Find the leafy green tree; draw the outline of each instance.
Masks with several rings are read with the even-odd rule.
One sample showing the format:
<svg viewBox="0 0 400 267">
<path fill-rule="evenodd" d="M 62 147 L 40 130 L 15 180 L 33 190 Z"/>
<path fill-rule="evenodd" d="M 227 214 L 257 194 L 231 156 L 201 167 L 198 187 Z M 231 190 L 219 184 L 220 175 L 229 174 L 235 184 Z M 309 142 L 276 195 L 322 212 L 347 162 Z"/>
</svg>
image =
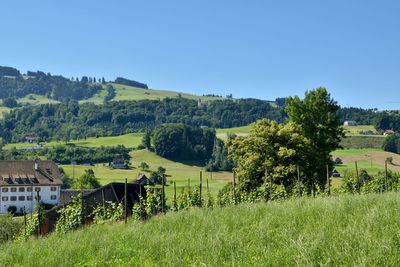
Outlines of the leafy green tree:
<svg viewBox="0 0 400 267">
<path fill-rule="evenodd" d="M 143 171 L 145 171 L 149 169 L 149 165 L 145 162 L 141 162 L 139 166 L 142 170 Z"/>
<path fill-rule="evenodd" d="M 151 144 L 151 132 L 148 130 L 146 130 L 143 136 L 142 143 L 142 144 L 146 149 L 150 150 L 152 149 Z"/>
<path fill-rule="evenodd" d="M 235 171 L 237 174 L 239 182 L 239 190 L 247 192 L 255 191 L 264 184 L 272 182 L 272 183 L 285 186 L 289 190 L 297 180 L 297 165 L 304 163 L 310 145 L 308 140 L 303 135 L 300 127 L 291 121 L 285 125 L 276 123 L 276 122 L 263 119 L 253 124 L 250 133 L 247 137 L 238 137 L 234 139 L 228 140 L 227 145 L 230 156 L 236 163 Z"/>
<path fill-rule="evenodd" d="M 207 172 L 208 171 L 231 171 L 233 167 L 234 163 L 233 162 L 228 156 L 228 151 L 223 141 L 219 139 L 215 139 L 214 146 L 212 156 L 206 167 Z"/>
<path fill-rule="evenodd" d="M 18 103 L 15 97 L 10 97 L 8 98 L 4 98 L 2 102 L 3 106 L 7 107 L 12 108 L 18 107 Z"/>
<path fill-rule="evenodd" d="M 87 169 L 89 170 L 85 170 L 85 173 L 73 183 L 72 188 L 77 189 L 81 189 L 79 188 L 85 189 L 89 189 L 98 188 L 101 186 L 92 169 Z"/>
<path fill-rule="evenodd" d="M 324 188 L 326 181 L 326 165 L 329 165 L 330 169 L 334 168 L 330 153 L 341 146 L 338 144 L 345 135 L 340 118 L 338 114 L 339 108 L 337 102 L 333 100 L 327 90 L 323 87 L 306 92 L 303 101 L 298 97 L 290 97 L 286 99 L 287 102 L 286 111 L 289 117 L 289 121 L 299 125 L 303 136 L 309 140 L 311 149 L 308 151 L 306 160 L 300 164 L 301 168 L 305 173 L 309 186 L 313 187 L 317 185 Z"/>
<path fill-rule="evenodd" d="M 157 170 L 160 174 L 165 174 L 166 172 L 166 168 L 162 167 L 163 166 L 159 166 Z"/>
<path fill-rule="evenodd" d="M 386 151 L 400 154 L 400 135 L 398 134 L 393 134 L 395 135 L 391 135 L 385 138 L 383 145 L 383 149 Z"/>
</svg>

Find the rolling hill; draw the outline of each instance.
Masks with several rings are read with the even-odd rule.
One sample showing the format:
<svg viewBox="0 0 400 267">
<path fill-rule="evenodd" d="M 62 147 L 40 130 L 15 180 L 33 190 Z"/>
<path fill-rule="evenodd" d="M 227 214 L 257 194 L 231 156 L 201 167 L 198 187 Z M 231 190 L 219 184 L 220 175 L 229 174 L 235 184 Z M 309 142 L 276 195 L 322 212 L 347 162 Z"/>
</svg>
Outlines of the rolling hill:
<svg viewBox="0 0 400 267">
<path fill-rule="evenodd" d="M 191 94 L 172 91 L 166 90 L 146 89 L 140 88 L 124 85 L 112 83 L 111 84 L 116 91 L 116 95 L 111 101 L 135 100 L 156 100 L 163 99 L 168 97 L 171 98 L 180 97 L 197 100 L 200 99 L 203 101 L 221 100 L 225 98 L 221 97 L 209 96 L 198 96 Z"/>
<path fill-rule="evenodd" d="M 80 177 L 86 169 L 92 169 L 102 185 L 111 182 L 124 182 L 126 177 L 130 181 L 135 181 L 139 173 L 143 173 L 150 178 L 150 171 L 156 171 L 159 166 L 166 168 L 168 186 L 166 188 L 167 198 L 168 196 L 170 201 L 173 193 L 172 181 L 176 181 L 178 194 L 182 188 L 189 186 L 189 179 L 190 181 L 190 186 L 199 185 L 199 175 L 203 168 L 194 163 L 186 162 L 178 162 L 166 159 L 156 155 L 155 153 L 147 150 L 136 150 L 129 153 L 132 156 L 131 163 L 132 168 L 127 170 L 123 169 L 113 169 L 103 164 L 97 164 L 94 166 L 76 165 L 78 166 L 66 165 L 61 165 L 69 177 Z M 217 193 L 227 182 L 232 180 L 232 174 L 228 172 L 204 172 L 203 175 L 204 180 L 203 183 L 204 189 L 206 186 L 206 180 L 208 179 L 210 191 L 215 197 Z M 142 171 L 139 167 L 140 162 L 146 162 L 150 167 L 148 171 Z"/>
</svg>

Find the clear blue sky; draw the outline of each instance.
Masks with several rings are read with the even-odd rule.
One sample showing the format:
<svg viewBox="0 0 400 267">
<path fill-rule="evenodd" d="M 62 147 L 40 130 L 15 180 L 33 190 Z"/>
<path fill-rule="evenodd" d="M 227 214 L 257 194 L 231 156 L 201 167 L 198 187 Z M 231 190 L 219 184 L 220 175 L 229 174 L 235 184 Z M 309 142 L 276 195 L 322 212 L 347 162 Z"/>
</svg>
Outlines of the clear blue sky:
<svg viewBox="0 0 400 267">
<path fill-rule="evenodd" d="M 292 95 L 303 95 L 305 90 L 321 86 L 327 87 L 335 99 L 343 106 L 353 106 L 387 108 L 400 108 L 400 1 L 340 0 L 323 1 L 319 0 L 265 1 L 221 1 L 215 0 L 203 1 L 148 1 L 75 1 L 22 1 L 15 0 L 2 3 L 0 10 L 1 39 L 0 44 L 0 65 L 13 66 L 25 72 L 29 70 L 41 70 L 70 77 L 86 75 L 114 79 L 117 75 L 148 83 L 151 88 L 175 90 L 199 94 L 212 93 L 224 95 L 232 93 L 234 97 L 253 97 L 267 99 Z"/>
</svg>

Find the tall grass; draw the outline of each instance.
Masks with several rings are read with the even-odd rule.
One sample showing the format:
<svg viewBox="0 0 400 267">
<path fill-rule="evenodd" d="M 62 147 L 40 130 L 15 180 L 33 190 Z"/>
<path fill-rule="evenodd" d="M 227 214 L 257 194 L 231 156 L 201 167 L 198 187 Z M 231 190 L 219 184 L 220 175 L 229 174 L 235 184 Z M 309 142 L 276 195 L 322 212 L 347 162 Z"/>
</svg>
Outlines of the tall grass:
<svg viewBox="0 0 400 267">
<path fill-rule="evenodd" d="M 211 210 L 203 209 L 196 209 L 185 212 L 171 213 L 153 218 L 149 222 L 140 223 L 132 221 L 126 226 L 121 224 L 94 226 L 66 235 L 53 234 L 46 238 L 8 245 L 0 247 L 0 265 L 5 266 L 140 266 L 231 266 L 319 266 L 396 266 L 400 261 L 398 250 L 400 243 L 400 226 L 399 221 L 400 193 L 389 193 L 379 195 L 344 195 L 336 197 L 312 199 L 305 198 L 271 203 L 248 204 Z"/>
</svg>

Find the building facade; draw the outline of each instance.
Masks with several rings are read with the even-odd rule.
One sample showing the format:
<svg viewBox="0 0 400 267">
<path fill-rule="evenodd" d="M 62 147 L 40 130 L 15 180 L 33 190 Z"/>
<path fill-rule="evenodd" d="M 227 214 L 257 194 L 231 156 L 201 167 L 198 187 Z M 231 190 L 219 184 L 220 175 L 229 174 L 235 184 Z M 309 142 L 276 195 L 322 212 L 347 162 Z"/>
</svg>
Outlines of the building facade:
<svg viewBox="0 0 400 267">
<path fill-rule="evenodd" d="M 0 213 L 7 213 L 10 207 L 15 207 L 18 213 L 27 212 L 32 212 L 39 200 L 44 203 L 54 205 L 59 204 L 60 198 L 60 192 L 62 183 L 60 173 L 56 164 L 50 161 L 0 161 Z"/>
</svg>

